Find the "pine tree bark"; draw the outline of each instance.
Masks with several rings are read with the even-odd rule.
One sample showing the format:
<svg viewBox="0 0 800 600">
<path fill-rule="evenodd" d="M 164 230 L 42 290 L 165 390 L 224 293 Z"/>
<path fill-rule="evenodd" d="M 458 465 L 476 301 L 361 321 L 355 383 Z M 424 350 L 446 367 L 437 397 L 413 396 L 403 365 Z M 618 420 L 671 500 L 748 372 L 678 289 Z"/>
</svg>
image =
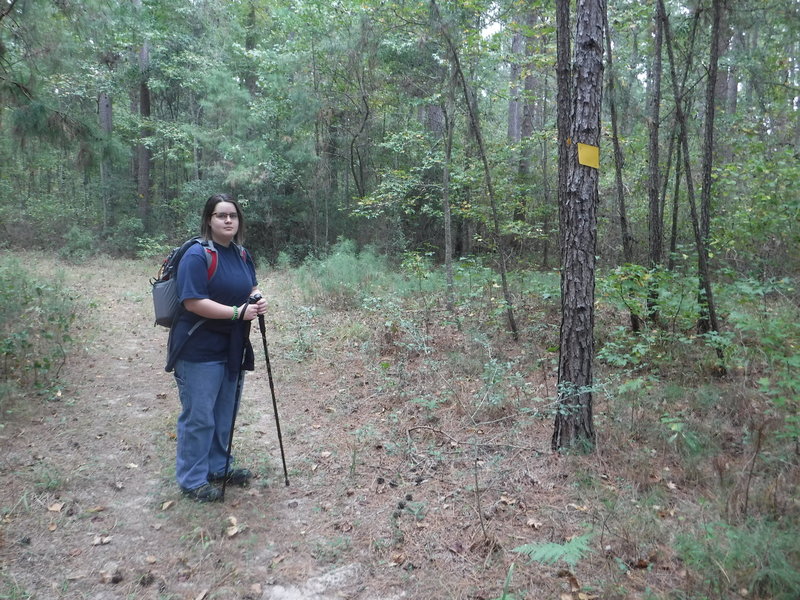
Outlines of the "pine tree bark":
<svg viewBox="0 0 800 600">
<path fill-rule="evenodd" d="M 561 295 L 562 315 L 558 377 L 558 409 L 555 420 L 552 447 L 555 452 L 566 449 L 590 450 L 594 448 L 595 434 L 593 423 L 593 380 L 595 267 L 599 170 L 579 162 L 577 143 L 600 147 L 600 116 L 603 80 L 603 32 L 606 7 L 605 0 L 577 0 L 575 50 L 572 74 L 574 95 L 571 104 L 569 138 L 558 140 L 565 149 L 565 189 L 560 191 L 561 202 L 562 260 Z M 565 42 L 562 24 L 565 0 L 558 0 L 559 22 L 557 26 L 559 45 Z"/>
</svg>

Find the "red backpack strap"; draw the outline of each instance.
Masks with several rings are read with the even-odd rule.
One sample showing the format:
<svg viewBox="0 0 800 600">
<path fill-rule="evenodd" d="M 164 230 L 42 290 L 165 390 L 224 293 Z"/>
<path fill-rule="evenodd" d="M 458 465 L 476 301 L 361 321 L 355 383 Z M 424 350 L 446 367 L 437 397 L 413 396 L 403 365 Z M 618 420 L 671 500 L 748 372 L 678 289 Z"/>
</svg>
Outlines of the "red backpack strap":
<svg viewBox="0 0 800 600">
<path fill-rule="evenodd" d="M 210 247 L 205 248 L 206 253 L 207 265 L 207 273 L 209 281 L 215 273 L 217 267 L 218 257 L 217 253 L 215 249 Z"/>
<path fill-rule="evenodd" d="M 205 251 L 207 266 L 207 275 L 209 280 L 213 277 L 217 269 L 218 255 L 215 247 L 212 241 L 210 240 L 202 240 L 201 243 Z"/>
</svg>

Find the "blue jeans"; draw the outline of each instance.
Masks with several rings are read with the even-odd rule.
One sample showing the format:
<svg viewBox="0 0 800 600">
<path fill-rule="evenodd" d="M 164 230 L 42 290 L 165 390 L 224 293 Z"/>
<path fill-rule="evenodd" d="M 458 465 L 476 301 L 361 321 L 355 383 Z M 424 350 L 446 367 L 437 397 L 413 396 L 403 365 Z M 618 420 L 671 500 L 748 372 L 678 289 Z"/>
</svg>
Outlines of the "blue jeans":
<svg viewBox="0 0 800 600">
<path fill-rule="evenodd" d="M 205 362 L 201 363 L 177 360 L 174 371 L 182 409 L 177 421 L 176 480 L 183 490 L 190 490 L 206 484 L 210 474 L 224 474 L 225 470 L 231 425 L 239 404 L 238 389 L 244 378 L 244 371 L 240 372 L 239 378 L 229 379 L 226 362 Z"/>
</svg>

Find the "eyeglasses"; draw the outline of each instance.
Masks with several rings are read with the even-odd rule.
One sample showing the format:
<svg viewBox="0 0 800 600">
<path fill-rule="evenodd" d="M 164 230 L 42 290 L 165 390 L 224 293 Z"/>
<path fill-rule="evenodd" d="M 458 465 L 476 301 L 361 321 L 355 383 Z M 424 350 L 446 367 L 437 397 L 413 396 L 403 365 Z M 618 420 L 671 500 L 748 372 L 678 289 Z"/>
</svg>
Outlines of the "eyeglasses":
<svg viewBox="0 0 800 600">
<path fill-rule="evenodd" d="M 228 219 L 233 221 L 238 220 L 238 213 L 235 212 L 229 213 L 216 212 L 211 214 L 219 220 L 224 221 Z"/>
</svg>

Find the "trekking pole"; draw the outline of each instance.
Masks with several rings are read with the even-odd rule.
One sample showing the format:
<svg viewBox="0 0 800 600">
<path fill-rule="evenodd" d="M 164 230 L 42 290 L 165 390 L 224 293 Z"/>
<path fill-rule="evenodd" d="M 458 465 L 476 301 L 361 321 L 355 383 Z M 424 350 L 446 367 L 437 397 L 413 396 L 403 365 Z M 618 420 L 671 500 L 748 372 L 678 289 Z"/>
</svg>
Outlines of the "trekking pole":
<svg viewBox="0 0 800 600">
<path fill-rule="evenodd" d="M 221 501 L 224 501 L 226 486 L 228 478 L 228 472 L 230 465 L 232 450 L 232 445 L 235 422 L 241 399 L 243 389 L 244 371 L 239 371 L 234 407 L 231 420 L 231 425 L 228 442 L 225 468 L 221 491 Z"/>
<path fill-rule="evenodd" d="M 244 379 L 244 371 L 240 370 L 238 377 L 234 408 L 232 414 L 231 425 L 228 442 L 225 468 L 221 491 L 221 501 L 224 501 L 226 487 L 232 452 L 232 444 L 234 432 L 235 422 L 238 411 L 240 405 Z M 260 297 L 251 296 L 248 300 L 248 304 L 254 304 Z"/>
<path fill-rule="evenodd" d="M 259 327 L 262 338 L 268 376 L 270 390 L 272 399 L 282 462 L 285 481 L 285 485 L 289 487 L 289 482 L 282 439 L 277 405 L 272 374 L 267 345 L 265 319 L 263 315 L 258 314 Z M 257 301 L 262 297 L 259 293 L 251 297 L 251 302 Z"/>
</svg>

